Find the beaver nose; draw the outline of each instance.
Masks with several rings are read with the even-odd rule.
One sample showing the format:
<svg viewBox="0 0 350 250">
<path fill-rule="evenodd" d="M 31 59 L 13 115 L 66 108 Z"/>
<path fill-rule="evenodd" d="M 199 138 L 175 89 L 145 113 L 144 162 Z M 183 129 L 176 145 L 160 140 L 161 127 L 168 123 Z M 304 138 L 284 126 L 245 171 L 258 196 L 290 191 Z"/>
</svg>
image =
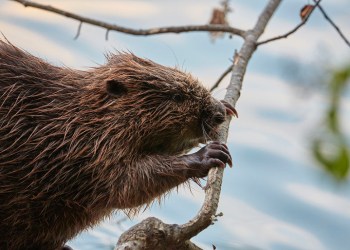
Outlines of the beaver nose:
<svg viewBox="0 0 350 250">
<path fill-rule="evenodd" d="M 225 113 L 224 104 L 223 106 L 220 102 L 220 105 L 218 105 L 217 109 L 214 114 L 212 120 L 213 118 L 213 122 L 217 125 L 218 125 L 224 122 L 225 121 L 225 117 L 226 111 Z"/>
</svg>

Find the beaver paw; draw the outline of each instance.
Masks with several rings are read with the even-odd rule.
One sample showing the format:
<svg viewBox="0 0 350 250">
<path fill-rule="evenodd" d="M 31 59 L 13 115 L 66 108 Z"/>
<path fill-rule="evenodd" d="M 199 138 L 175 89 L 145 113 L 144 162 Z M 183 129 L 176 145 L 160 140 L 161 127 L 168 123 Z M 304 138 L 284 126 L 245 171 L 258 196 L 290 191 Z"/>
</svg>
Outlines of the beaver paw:
<svg viewBox="0 0 350 250">
<path fill-rule="evenodd" d="M 207 176 L 210 169 L 214 167 L 225 167 L 226 163 L 232 168 L 232 158 L 230 154 L 226 145 L 219 142 L 215 141 L 210 143 L 195 153 L 187 156 L 185 159 L 189 169 L 188 172 L 189 177 L 197 177 L 201 178 Z"/>
</svg>

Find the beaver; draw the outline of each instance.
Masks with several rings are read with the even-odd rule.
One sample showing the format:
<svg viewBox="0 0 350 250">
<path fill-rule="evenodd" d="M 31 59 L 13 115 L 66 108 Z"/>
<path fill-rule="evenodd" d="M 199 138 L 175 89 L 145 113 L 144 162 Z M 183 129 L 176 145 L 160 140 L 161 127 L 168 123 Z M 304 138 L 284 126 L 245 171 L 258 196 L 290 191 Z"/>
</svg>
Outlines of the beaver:
<svg viewBox="0 0 350 250">
<path fill-rule="evenodd" d="M 150 60 L 140 58 L 131 53 L 120 52 L 107 55 L 107 63 L 83 71 L 53 65 L 19 48 L 7 41 L 0 40 L 0 227 L 0 249 L 16 250 L 23 249 L 47 250 L 64 249 L 64 244 L 84 229 L 91 227 L 117 209 L 130 213 L 137 212 L 139 208 L 150 203 L 175 187 L 192 179 L 205 177 L 211 167 L 224 167 L 226 163 L 232 165 L 232 160 L 226 145 L 216 141 L 218 128 L 228 115 L 233 115 L 237 112 L 229 103 L 215 100 L 196 78 L 178 69 L 160 65 Z M 185 154 L 200 143 L 208 143 L 196 153 Z"/>
</svg>

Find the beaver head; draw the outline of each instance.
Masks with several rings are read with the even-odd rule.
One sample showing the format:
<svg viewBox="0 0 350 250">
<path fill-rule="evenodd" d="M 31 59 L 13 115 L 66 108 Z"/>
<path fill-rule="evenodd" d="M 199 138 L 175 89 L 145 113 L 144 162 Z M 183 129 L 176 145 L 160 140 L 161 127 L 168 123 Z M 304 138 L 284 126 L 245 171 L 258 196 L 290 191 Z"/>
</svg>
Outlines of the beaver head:
<svg viewBox="0 0 350 250">
<path fill-rule="evenodd" d="M 212 97 L 209 91 L 202 86 L 196 78 L 175 68 L 166 67 L 149 60 L 139 58 L 132 54 L 124 53 L 108 56 L 108 63 L 101 68 L 94 69 L 94 74 L 101 79 L 94 81 L 92 89 L 99 88 L 101 93 L 107 97 L 110 103 L 109 107 L 111 113 L 117 114 L 118 124 L 137 128 L 129 130 L 135 134 L 129 136 L 134 138 L 128 141 L 134 142 L 139 151 L 150 153 L 179 154 L 192 148 L 200 143 L 204 143 L 217 137 L 217 128 L 225 119 L 225 108 L 223 104 Z"/>
</svg>

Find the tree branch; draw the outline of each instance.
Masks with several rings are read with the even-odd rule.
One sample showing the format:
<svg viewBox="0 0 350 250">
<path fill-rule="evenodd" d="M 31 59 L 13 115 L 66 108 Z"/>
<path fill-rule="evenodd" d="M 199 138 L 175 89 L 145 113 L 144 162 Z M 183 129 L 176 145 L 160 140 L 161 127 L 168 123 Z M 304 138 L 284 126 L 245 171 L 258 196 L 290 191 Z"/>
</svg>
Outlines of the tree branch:
<svg viewBox="0 0 350 250">
<path fill-rule="evenodd" d="M 157 219 L 153 218 L 148 218 L 122 234 L 118 242 L 116 249 L 121 250 L 130 247 L 133 249 L 163 249 L 162 246 L 172 246 L 172 249 L 198 249 L 198 247 L 191 243 L 190 248 L 188 240 L 206 228 L 213 223 L 218 205 L 223 174 L 223 168 L 212 168 L 209 173 L 205 194 L 205 201 L 196 217 L 183 225 L 171 225 L 165 224 Z M 255 26 L 252 30 L 248 31 L 243 44 L 233 65 L 231 80 L 226 92 L 225 100 L 234 106 L 239 98 L 243 79 L 248 63 L 252 55 L 256 48 L 257 41 L 263 32 L 268 22 L 279 5 L 282 0 L 270 0 L 260 16 Z M 227 141 L 230 118 L 222 126 L 220 132 L 220 141 L 225 142 Z"/>
<path fill-rule="evenodd" d="M 271 38 L 267 39 L 257 43 L 257 47 L 258 46 L 274 41 L 279 40 L 285 38 L 286 38 L 294 33 L 298 30 L 304 25 L 305 25 L 311 15 L 315 9 L 320 4 L 321 0 L 317 1 L 314 7 L 302 21 L 300 24 L 299 24 L 294 28 L 288 32 L 284 34 Z"/>
<path fill-rule="evenodd" d="M 136 29 L 128 28 L 114 24 L 112 24 L 90 18 L 85 17 L 66 11 L 57 8 L 49 5 L 45 5 L 25 0 L 11 0 L 19 3 L 27 7 L 31 7 L 43 10 L 54 13 L 73 19 L 80 21 L 82 23 L 86 23 L 100 27 L 105 28 L 108 32 L 112 30 L 115 31 L 133 35 L 142 36 L 147 36 L 168 33 L 198 32 L 202 31 L 209 32 L 223 32 L 233 34 L 244 38 L 246 33 L 245 31 L 240 29 L 225 25 L 200 25 L 178 26 L 162 27 L 146 29 Z M 107 32 L 106 37 L 108 36 Z"/>
<path fill-rule="evenodd" d="M 314 6 L 317 6 L 323 15 L 326 20 L 332 25 L 341 37 L 350 48 L 350 43 L 348 39 L 345 36 L 340 29 L 331 19 L 327 14 L 323 8 L 320 4 L 318 4 L 321 0 L 319 1 L 315 0 L 313 1 L 317 4 Z"/>
<path fill-rule="evenodd" d="M 214 92 L 212 91 L 217 88 L 223 79 L 232 71 L 233 67 L 233 65 L 230 65 L 222 74 L 214 84 L 211 88 L 210 91 L 210 92 Z"/>
</svg>

